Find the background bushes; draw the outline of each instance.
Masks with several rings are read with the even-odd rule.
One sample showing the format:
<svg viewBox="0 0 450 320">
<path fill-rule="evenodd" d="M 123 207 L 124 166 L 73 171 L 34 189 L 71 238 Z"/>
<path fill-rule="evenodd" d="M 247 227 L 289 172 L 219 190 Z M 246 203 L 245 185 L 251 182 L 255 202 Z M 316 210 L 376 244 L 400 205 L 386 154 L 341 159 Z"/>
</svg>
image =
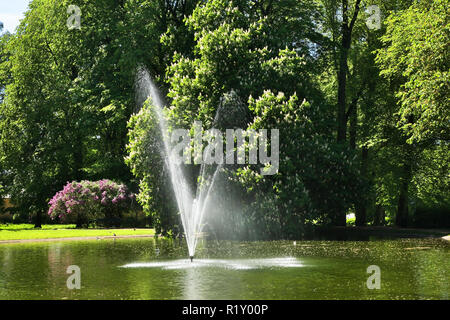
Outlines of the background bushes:
<svg viewBox="0 0 450 320">
<path fill-rule="evenodd" d="M 101 226 L 112 226 L 116 227 L 120 226 L 123 213 L 130 210 L 133 206 L 135 195 L 129 192 L 125 185 L 116 183 L 106 179 L 93 182 L 92 181 L 70 182 L 49 201 L 50 206 L 48 214 L 52 219 L 66 223 L 76 223 L 77 227 L 87 226 L 91 223 Z"/>
</svg>

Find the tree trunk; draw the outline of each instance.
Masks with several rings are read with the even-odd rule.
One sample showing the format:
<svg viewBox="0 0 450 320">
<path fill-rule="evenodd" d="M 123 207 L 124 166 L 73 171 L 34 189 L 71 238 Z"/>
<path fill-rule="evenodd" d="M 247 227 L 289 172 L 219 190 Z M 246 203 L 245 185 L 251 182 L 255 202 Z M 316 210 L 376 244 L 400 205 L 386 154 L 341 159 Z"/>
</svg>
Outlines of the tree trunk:
<svg viewBox="0 0 450 320">
<path fill-rule="evenodd" d="M 360 9 L 359 7 L 361 0 L 356 0 L 353 14 L 350 21 L 349 16 L 348 0 L 342 0 L 342 15 L 341 36 L 342 34 L 339 58 L 339 69 L 337 73 L 338 89 L 338 102 L 337 123 L 338 127 L 337 132 L 337 142 L 342 143 L 346 141 L 347 122 L 346 111 L 346 99 L 347 101 L 346 92 L 347 83 L 348 61 L 348 56 L 351 46 L 352 32 Z"/>
<path fill-rule="evenodd" d="M 81 181 L 83 178 L 83 174 L 82 170 L 83 164 L 83 159 L 82 144 L 81 139 L 79 139 L 73 153 L 74 163 L 74 167 L 73 169 L 74 173 L 74 177 L 76 181 Z"/>
<path fill-rule="evenodd" d="M 38 210 L 36 213 L 36 216 L 34 228 L 40 228 L 42 227 L 41 223 L 42 225 L 42 212 Z"/>
<path fill-rule="evenodd" d="M 355 206 L 355 225 L 358 226 L 365 226 L 366 224 L 366 204 L 364 203 L 360 203 Z"/>
<path fill-rule="evenodd" d="M 398 205 L 396 219 L 396 225 L 400 227 L 407 227 L 408 223 L 408 189 L 409 179 L 403 179 L 403 180 L 400 187 L 400 192 L 398 201 Z"/>
<path fill-rule="evenodd" d="M 405 142 L 404 147 L 403 145 L 404 150 L 402 172 L 400 179 L 400 191 L 398 201 L 398 205 L 396 219 L 396 225 L 400 227 L 407 227 L 408 223 L 408 218 L 409 210 L 408 205 L 409 199 L 408 190 L 409 186 L 412 176 L 412 170 L 414 154 L 414 146 Z M 408 120 L 409 124 L 414 122 L 411 115 Z"/>
<path fill-rule="evenodd" d="M 379 226 L 384 225 L 385 218 L 384 209 L 381 205 L 376 205 L 374 216 L 373 225 L 375 226 Z"/>
<path fill-rule="evenodd" d="M 401 187 L 400 192 L 398 203 L 398 208 L 396 218 L 396 225 L 400 227 L 405 227 L 407 226 L 408 206 L 408 201 L 407 188 L 403 182 Z"/>
<path fill-rule="evenodd" d="M 82 220 L 80 214 L 78 213 L 77 215 L 76 228 L 82 228 Z"/>
<path fill-rule="evenodd" d="M 346 111 L 346 85 L 347 77 L 348 61 L 347 63 L 348 55 L 348 51 L 350 44 L 349 34 L 347 31 L 347 25 L 343 23 L 342 32 L 342 40 L 341 49 L 339 57 L 339 69 L 337 73 L 338 87 L 337 124 L 337 143 L 345 143 L 346 141 L 347 122 Z M 334 223 L 337 226 L 346 226 L 346 213 L 344 210 L 340 210 L 336 215 Z"/>
<path fill-rule="evenodd" d="M 357 127 L 357 115 L 356 100 L 354 100 L 355 104 L 354 106 L 352 101 L 352 103 L 350 107 L 351 108 L 350 119 L 349 138 L 349 144 L 352 149 L 356 149 L 356 145 Z"/>
<path fill-rule="evenodd" d="M 337 132 L 337 143 L 344 143 L 346 140 L 347 123 L 346 114 L 346 87 L 347 77 L 348 61 L 347 63 L 350 40 L 351 39 L 347 39 L 347 32 L 343 32 L 342 42 L 342 46 L 339 58 L 339 68 L 337 76 L 338 84 L 338 102 L 337 123 L 338 127 Z"/>
<path fill-rule="evenodd" d="M 347 86 L 348 56 L 351 44 L 352 31 L 359 12 L 359 7 L 361 0 L 356 0 L 353 14 L 351 20 L 349 19 L 348 0 L 342 0 L 342 21 L 341 30 L 342 36 L 339 57 L 339 69 L 337 72 L 338 90 L 337 113 L 337 143 L 346 143 L 347 120 L 346 107 L 347 103 L 346 90 Z M 335 218 L 334 223 L 338 226 L 346 226 L 346 214 L 344 210 L 340 210 Z"/>
<path fill-rule="evenodd" d="M 408 203 L 408 189 L 411 178 L 412 169 L 411 165 L 411 154 L 412 153 L 408 152 L 406 157 L 405 162 L 403 169 L 403 176 L 401 177 L 400 192 L 398 201 L 398 205 L 396 219 L 396 225 L 400 227 L 407 227 L 408 223 L 408 216 L 409 212 Z"/>
<path fill-rule="evenodd" d="M 362 226 L 366 225 L 367 219 L 366 214 L 367 208 L 366 210 L 367 203 L 365 198 L 361 199 L 360 199 L 359 203 L 355 205 L 356 212 L 355 213 L 356 220 L 355 223 L 358 226 Z M 368 156 L 368 148 L 364 146 L 362 148 L 361 169 L 361 174 L 363 178 L 367 178 Z"/>
</svg>

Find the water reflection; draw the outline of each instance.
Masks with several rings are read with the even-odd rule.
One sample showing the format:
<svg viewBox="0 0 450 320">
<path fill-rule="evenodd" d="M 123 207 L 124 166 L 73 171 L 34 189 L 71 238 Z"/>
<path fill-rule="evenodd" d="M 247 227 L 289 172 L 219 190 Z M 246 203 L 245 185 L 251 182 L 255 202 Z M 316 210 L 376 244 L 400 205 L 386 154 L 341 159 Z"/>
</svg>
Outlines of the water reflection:
<svg viewBox="0 0 450 320">
<path fill-rule="evenodd" d="M 114 241 L 91 241 L 0 245 L 0 299 L 448 299 L 450 266 L 448 262 L 450 257 L 450 243 L 433 239 L 356 242 L 324 241 L 297 241 L 296 245 L 286 241 L 256 242 L 203 242 L 198 249 L 198 256 L 192 264 L 187 257 L 187 248 L 176 241 L 145 239 L 122 239 Z M 370 290 L 366 288 L 367 266 L 377 264 L 381 270 L 381 290 Z M 81 270 L 81 290 L 68 290 L 66 283 L 67 277 L 66 270 L 69 265 L 78 265 Z"/>
</svg>

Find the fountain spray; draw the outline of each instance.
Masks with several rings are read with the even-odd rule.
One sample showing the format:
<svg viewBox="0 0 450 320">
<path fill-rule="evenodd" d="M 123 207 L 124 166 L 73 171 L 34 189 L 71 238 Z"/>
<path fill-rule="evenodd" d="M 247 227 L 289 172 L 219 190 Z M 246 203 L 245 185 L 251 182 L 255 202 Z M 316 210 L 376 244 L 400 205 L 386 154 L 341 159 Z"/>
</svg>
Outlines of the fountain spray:
<svg viewBox="0 0 450 320">
<path fill-rule="evenodd" d="M 169 170 L 172 187 L 174 191 L 184 230 L 186 237 L 190 260 L 193 261 L 198 238 L 202 228 L 203 217 L 210 199 L 210 194 L 218 173 L 222 166 L 220 165 L 216 168 L 209 183 L 202 183 L 207 181 L 207 172 L 205 164 L 201 164 L 200 177 L 202 182 L 197 185 L 196 193 L 192 192 L 187 179 L 184 175 L 181 165 L 176 160 L 171 152 L 170 141 L 167 124 L 163 110 L 164 106 L 162 99 L 156 86 L 153 82 L 148 72 L 145 68 L 139 68 L 137 76 L 137 84 L 138 94 L 152 100 L 153 106 L 156 113 L 165 149 L 161 151 L 166 164 Z"/>
</svg>

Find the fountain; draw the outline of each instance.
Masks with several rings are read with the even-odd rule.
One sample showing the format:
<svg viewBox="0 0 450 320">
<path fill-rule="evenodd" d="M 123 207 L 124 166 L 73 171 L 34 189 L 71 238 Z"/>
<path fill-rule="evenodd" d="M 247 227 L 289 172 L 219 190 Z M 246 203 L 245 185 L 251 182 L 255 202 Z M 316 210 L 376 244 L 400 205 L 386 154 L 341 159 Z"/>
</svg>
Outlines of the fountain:
<svg viewBox="0 0 450 320">
<path fill-rule="evenodd" d="M 151 77 L 145 68 L 139 68 L 137 78 L 137 89 L 141 101 L 151 99 L 158 119 L 158 123 L 161 133 L 164 147 L 161 151 L 170 174 L 170 177 L 185 234 L 190 260 L 193 261 L 199 235 L 202 230 L 202 225 L 204 214 L 210 199 L 210 195 L 217 175 L 221 167 L 220 165 L 214 170 L 209 181 L 208 176 L 207 164 L 202 164 L 200 170 L 199 181 L 195 195 L 192 191 L 188 183 L 181 166 L 175 159 L 171 151 L 170 139 L 168 133 L 167 122 L 163 112 L 164 104 L 159 92 Z"/>
</svg>

